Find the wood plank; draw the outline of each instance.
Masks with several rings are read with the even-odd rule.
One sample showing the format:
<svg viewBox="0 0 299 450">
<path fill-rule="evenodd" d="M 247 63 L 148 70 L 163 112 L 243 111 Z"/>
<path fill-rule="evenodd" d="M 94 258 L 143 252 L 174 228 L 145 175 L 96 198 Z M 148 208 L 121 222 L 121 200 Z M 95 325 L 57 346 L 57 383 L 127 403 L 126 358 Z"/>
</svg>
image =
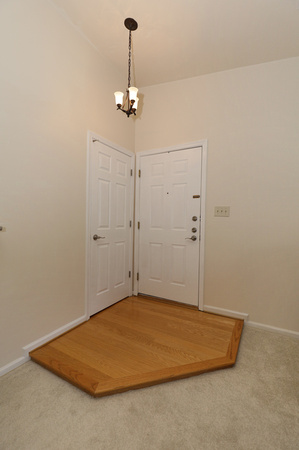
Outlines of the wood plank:
<svg viewBox="0 0 299 450">
<path fill-rule="evenodd" d="M 135 337 L 141 345 L 146 344 L 151 347 L 152 347 L 154 352 L 163 352 L 163 350 L 174 357 L 178 356 L 180 364 L 182 362 L 182 358 L 187 357 L 191 362 L 193 358 L 199 359 L 205 359 L 213 357 L 220 357 L 225 355 L 227 350 L 227 344 L 223 352 L 212 348 L 208 348 L 201 342 L 197 343 L 188 334 L 188 340 L 182 337 L 182 335 L 176 333 L 171 335 L 161 328 L 156 326 L 157 324 L 149 330 L 145 327 L 143 323 L 132 321 L 131 323 L 127 323 L 126 327 L 129 327 L 130 333 L 132 336 L 132 340 Z M 114 324 L 117 324 L 116 330 L 123 327 L 122 323 L 123 323 L 121 316 L 115 316 L 113 319 Z M 150 337 L 154 334 L 154 337 L 149 341 Z M 228 338 L 226 342 L 230 342 Z"/>
<path fill-rule="evenodd" d="M 235 322 L 230 319 L 227 323 L 219 321 L 219 316 L 214 315 L 213 322 L 206 320 L 206 314 L 199 311 L 183 310 L 185 312 L 192 313 L 187 315 L 181 314 L 177 309 L 173 311 L 170 310 L 171 306 L 168 306 L 169 311 L 166 309 L 164 313 L 160 310 L 150 308 L 144 311 L 138 307 L 143 305 L 136 304 L 136 308 L 139 312 L 138 316 L 134 316 L 129 309 L 124 307 L 109 311 L 107 310 L 112 320 L 117 321 L 116 315 L 130 326 L 137 322 L 145 329 L 155 332 L 162 330 L 170 336 L 175 337 L 179 335 L 181 339 L 199 344 L 202 344 L 209 348 L 226 353 L 227 349 L 227 344 L 230 338 Z"/>
<path fill-rule="evenodd" d="M 232 366 L 236 360 L 243 325 L 243 321 L 202 312 L 177 305 L 169 304 L 140 297 L 130 297 L 93 316 L 90 320 L 30 353 L 33 360 L 91 395 L 99 397 L 187 377 L 210 371 Z"/>
</svg>

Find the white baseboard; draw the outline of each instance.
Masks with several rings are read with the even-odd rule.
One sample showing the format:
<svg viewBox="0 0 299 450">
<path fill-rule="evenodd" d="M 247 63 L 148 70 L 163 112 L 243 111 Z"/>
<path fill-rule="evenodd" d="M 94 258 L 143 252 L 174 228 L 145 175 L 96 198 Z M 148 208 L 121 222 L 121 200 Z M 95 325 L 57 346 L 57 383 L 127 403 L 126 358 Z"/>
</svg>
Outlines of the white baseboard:
<svg viewBox="0 0 299 450">
<path fill-rule="evenodd" d="M 73 328 L 79 325 L 85 321 L 89 318 L 85 315 L 63 326 L 35 341 L 31 343 L 24 347 L 23 348 L 24 353 L 25 351 L 25 356 L 28 356 L 29 352 L 35 349 L 52 340 Z"/>
<path fill-rule="evenodd" d="M 220 315 L 234 318 L 243 319 L 246 325 L 268 331 L 282 334 L 299 339 L 299 332 L 294 331 L 280 328 L 264 324 L 251 321 L 248 320 L 249 314 L 228 310 L 216 307 L 206 305 L 204 307 L 204 311 Z"/>
<path fill-rule="evenodd" d="M 0 377 L 11 371 L 21 365 L 28 361 L 29 361 L 30 357 L 28 356 L 23 356 L 0 368 Z"/>
<path fill-rule="evenodd" d="M 260 329 L 272 332 L 278 333 L 289 336 L 294 338 L 299 339 L 299 332 L 294 331 L 280 328 L 264 324 L 254 322 L 250 321 L 248 321 L 247 320 L 246 325 Z"/>
<path fill-rule="evenodd" d="M 0 368 L 0 376 L 1 376 L 7 373 L 21 365 L 30 360 L 29 353 L 31 351 L 54 339 L 60 335 L 79 325 L 89 319 L 89 316 L 85 315 L 59 328 L 37 340 L 29 344 L 22 349 L 24 353 L 23 356 Z"/>
<path fill-rule="evenodd" d="M 220 308 L 206 305 L 205 304 L 203 309 L 205 313 L 206 312 L 207 312 L 224 316 L 239 319 L 243 319 L 241 320 L 247 321 L 249 316 L 248 314 L 230 310 Z"/>
</svg>

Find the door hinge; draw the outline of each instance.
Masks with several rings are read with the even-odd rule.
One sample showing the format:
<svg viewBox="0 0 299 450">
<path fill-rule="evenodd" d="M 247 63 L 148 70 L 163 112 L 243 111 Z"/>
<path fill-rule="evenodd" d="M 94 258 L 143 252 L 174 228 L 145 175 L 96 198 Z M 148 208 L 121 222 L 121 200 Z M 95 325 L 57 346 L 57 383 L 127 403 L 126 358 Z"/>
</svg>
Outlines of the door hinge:
<svg viewBox="0 0 299 450">
<path fill-rule="evenodd" d="M 132 177 L 133 175 L 133 169 L 131 169 L 130 174 Z"/>
<path fill-rule="evenodd" d="M 131 229 L 132 226 L 132 221 L 130 219 L 129 225 Z"/>
<path fill-rule="evenodd" d="M 131 271 L 129 271 L 129 278 L 131 278 Z"/>
<path fill-rule="evenodd" d="M 137 281 L 139 281 L 139 273 L 137 273 Z"/>
<path fill-rule="evenodd" d="M 139 168 L 139 179 L 141 176 L 141 170 Z"/>
<path fill-rule="evenodd" d="M 138 220 L 138 229 L 140 229 L 140 222 Z"/>
</svg>

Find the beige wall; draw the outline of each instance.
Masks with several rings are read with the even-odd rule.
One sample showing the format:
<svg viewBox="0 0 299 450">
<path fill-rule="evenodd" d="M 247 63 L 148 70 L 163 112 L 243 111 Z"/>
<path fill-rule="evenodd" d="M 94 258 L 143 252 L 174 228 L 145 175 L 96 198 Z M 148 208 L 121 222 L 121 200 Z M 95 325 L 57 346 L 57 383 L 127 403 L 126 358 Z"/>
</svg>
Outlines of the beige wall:
<svg viewBox="0 0 299 450">
<path fill-rule="evenodd" d="M 84 315 L 85 295 L 85 244 L 87 131 L 92 130 L 107 139 L 129 149 L 134 150 L 134 123 L 115 111 L 113 92 L 121 87 L 126 80 L 63 18 L 52 4 L 45 0 L 5 0 L 0 2 L 0 223 L 8 229 L 5 233 L 0 233 L 0 284 L 1 288 L 0 339 L 0 368 L 23 355 L 22 347 L 68 323 Z"/>
<path fill-rule="evenodd" d="M 205 267 L 204 304 L 212 306 L 247 313 L 251 321 L 299 332 L 299 99 L 299 58 L 285 60 L 228 71 L 141 89 L 143 98 L 142 113 L 136 122 L 135 139 L 135 150 L 139 151 L 170 146 L 208 138 L 208 152 Z M 231 206 L 231 218 L 214 218 L 214 206 L 227 205 Z"/>
<path fill-rule="evenodd" d="M 23 356 L 23 347 L 84 315 L 85 289 L 85 244 L 87 131 L 92 130 L 107 139 L 129 149 L 134 149 L 134 122 L 115 112 L 112 93 L 123 85 L 124 79 L 65 19 L 51 3 L 45 0 L 6 0 L 0 2 L 0 223 L 8 230 L 0 235 L 0 368 Z M 204 138 L 208 138 L 207 219 L 205 282 L 205 304 L 249 313 L 252 321 L 298 331 L 298 279 L 298 203 L 299 155 L 298 148 L 299 62 L 298 58 L 141 89 L 142 113 L 135 124 L 136 151 L 179 144 Z M 231 205 L 230 219 L 213 218 L 214 205 Z"/>
</svg>

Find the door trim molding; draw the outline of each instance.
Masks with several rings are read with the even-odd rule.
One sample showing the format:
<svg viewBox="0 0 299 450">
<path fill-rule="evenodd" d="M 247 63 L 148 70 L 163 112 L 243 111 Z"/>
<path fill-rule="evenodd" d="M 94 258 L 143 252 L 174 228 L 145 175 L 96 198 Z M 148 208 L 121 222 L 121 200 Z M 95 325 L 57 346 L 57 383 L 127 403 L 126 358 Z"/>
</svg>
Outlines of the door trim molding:
<svg viewBox="0 0 299 450">
<path fill-rule="evenodd" d="M 134 153 L 106 139 L 91 131 L 88 131 L 87 136 L 87 153 L 86 176 L 86 241 L 85 288 L 85 314 L 87 318 L 90 318 L 90 285 L 91 269 L 90 265 L 91 245 L 91 183 L 91 155 L 93 140 L 94 139 L 107 146 L 121 153 L 128 155 L 131 159 L 131 169 L 134 175 L 135 162 Z M 130 215 L 134 222 L 134 176 L 132 176 L 130 186 L 131 191 L 130 200 Z M 129 269 L 132 274 L 133 262 L 133 225 L 130 231 L 130 246 L 131 250 L 130 252 Z M 130 284 L 130 290 L 129 295 L 132 295 L 133 289 L 133 277 L 131 277 Z"/>
<path fill-rule="evenodd" d="M 134 295 L 138 295 L 139 289 L 139 283 L 137 277 L 139 270 L 139 241 L 138 222 L 140 222 L 140 183 L 139 172 L 141 164 L 141 158 L 145 156 L 189 149 L 197 147 L 202 147 L 201 164 L 201 238 L 199 260 L 199 279 L 198 302 L 198 309 L 203 311 L 204 303 L 204 263 L 205 241 L 205 221 L 206 199 L 206 184 L 207 162 L 207 152 L 208 142 L 206 138 L 198 141 L 159 149 L 155 149 L 143 151 L 136 154 L 136 170 L 135 193 L 135 218 L 134 235 L 135 233 L 134 242 L 134 289 L 133 291 Z"/>
</svg>

